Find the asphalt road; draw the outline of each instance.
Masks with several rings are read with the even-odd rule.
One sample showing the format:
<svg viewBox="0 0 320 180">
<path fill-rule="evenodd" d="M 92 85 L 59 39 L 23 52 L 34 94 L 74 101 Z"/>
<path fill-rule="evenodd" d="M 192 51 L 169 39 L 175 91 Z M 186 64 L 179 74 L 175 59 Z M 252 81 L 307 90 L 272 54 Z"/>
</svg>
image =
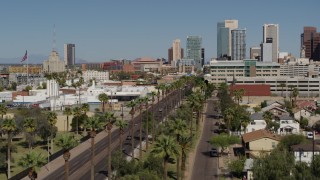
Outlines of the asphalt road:
<svg viewBox="0 0 320 180">
<path fill-rule="evenodd" d="M 218 158 L 216 157 L 210 157 L 210 153 L 209 153 L 212 147 L 208 142 L 214 133 L 213 132 L 214 129 L 218 129 L 218 126 L 213 125 L 219 120 L 214 119 L 213 116 L 215 114 L 213 101 L 218 99 L 214 97 L 208 100 L 208 108 L 206 113 L 206 117 L 204 121 L 203 133 L 200 140 L 197 150 L 192 174 L 192 180 L 211 180 L 218 179 L 217 174 L 218 162 Z"/>
<path fill-rule="evenodd" d="M 77 173 L 78 169 L 82 167 L 85 164 L 90 161 L 91 155 L 91 149 L 89 148 L 79 155 L 71 160 L 69 163 L 69 169 L 70 175 Z M 99 162 L 95 162 L 95 180 L 106 179 L 107 173 L 107 162 L 106 158 L 101 158 Z M 171 97 L 166 97 L 160 101 L 159 105 L 154 105 L 155 118 L 156 120 L 156 116 L 159 116 L 159 108 L 163 111 L 160 116 L 161 118 L 165 116 L 166 112 L 164 111 L 165 103 L 169 102 L 168 100 L 174 96 L 169 96 Z M 107 136 L 95 144 L 95 154 L 96 156 L 107 148 L 108 142 L 108 136 Z M 46 180 L 59 179 L 64 179 L 64 167 L 62 166 L 48 176 L 42 179 Z M 111 135 L 111 140 L 113 147 L 112 152 L 113 152 L 119 149 L 119 129 L 113 131 Z M 129 121 L 129 125 L 125 132 L 123 136 L 124 141 L 124 149 L 126 154 L 131 154 L 131 146 L 125 143 L 129 142 L 124 140 L 130 134 L 130 130 L 131 124 Z M 137 146 L 139 142 L 139 136 L 140 118 L 140 114 L 134 118 L 135 130 L 135 137 L 137 138 L 135 141 L 135 146 Z M 90 168 L 88 168 L 86 173 L 80 178 L 85 180 L 90 179 Z M 151 104 L 149 107 L 149 111 L 151 111 Z M 173 109 L 169 107 L 168 109 Z"/>
</svg>

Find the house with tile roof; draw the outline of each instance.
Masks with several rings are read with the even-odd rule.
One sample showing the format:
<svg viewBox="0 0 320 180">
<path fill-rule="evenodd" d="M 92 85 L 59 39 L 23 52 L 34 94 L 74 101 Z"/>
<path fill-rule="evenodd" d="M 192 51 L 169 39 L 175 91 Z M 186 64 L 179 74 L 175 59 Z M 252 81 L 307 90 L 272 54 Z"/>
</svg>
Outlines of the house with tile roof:
<svg viewBox="0 0 320 180">
<path fill-rule="evenodd" d="M 308 143 L 310 144 L 300 144 L 291 146 L 292 151 L 294 152 L 295 162 L 304 162 L 308 164 L 310 167 L 310 164 L 312 163 L 313 151 L 315 156 L 320 154 L 320 147 L 319 145 L 315 145 L 314 148 L 312 143 Z"/>
<path fill-rule="evenodd" d="M 258 157 L 263 153 L 269 153 L 274 149 L 275 149 L 280 141 L 280 136 L 279 136 L 268 131 L 264 129 L 260 129 L 262 130 L 259 130 L 248 133 L 242 135 L 242 143 L 245 150 L 245 153 L 247 157 Z"/>
</svg>

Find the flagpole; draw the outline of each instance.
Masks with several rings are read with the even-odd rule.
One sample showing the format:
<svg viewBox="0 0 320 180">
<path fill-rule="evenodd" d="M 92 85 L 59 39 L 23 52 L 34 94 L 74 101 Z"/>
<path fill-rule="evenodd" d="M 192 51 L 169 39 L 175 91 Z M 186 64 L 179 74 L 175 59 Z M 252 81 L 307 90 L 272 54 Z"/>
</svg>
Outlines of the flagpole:
<svg viewBox="0 0 320 180">
<path fill-rule="evenodd" d="M 29 76 L 28 65 L 29 57 L 27 55 L 27 85 L 29 85 Z"/>
</svg>

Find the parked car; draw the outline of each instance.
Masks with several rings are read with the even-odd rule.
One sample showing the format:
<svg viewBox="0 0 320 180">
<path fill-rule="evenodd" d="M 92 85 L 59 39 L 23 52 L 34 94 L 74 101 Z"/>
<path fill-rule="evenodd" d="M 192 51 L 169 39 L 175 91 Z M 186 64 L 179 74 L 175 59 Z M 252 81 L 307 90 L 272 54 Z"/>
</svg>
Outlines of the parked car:
<svg viewBox="0 0 320 180">
<path fill-rule="evenodd" d="M 313 139 L 313 132 L 307 132 L 307 139 Z"/>
<path fill-rule="evenodd" d="M 218 157 L 219 155 L 219 154 L 216 148 L 212 148 L 210 151 L 210 156 L 213 157 Z"/>
</svg>

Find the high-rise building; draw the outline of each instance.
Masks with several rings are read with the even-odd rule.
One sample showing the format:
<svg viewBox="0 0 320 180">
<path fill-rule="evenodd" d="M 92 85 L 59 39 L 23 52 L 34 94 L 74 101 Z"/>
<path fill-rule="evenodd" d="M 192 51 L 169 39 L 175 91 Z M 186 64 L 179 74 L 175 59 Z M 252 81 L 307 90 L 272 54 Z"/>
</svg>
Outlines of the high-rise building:
<svg viewBox="0 0 320 180">
<path fill-rule="evenodd" d="M 62 59 L 61 61 L 59 55 L 57 51 L 53 50 L 48 58 L 48 60 L 45 60 L 43 63 L 43 72 L 51 73 L 56 72 L 64 72 L 65 70 L 65 63 Z"/>
<path fill-rule="evenodd" d="M 232 47 L 232 55 L 231 53 L 232 60 L 242 60 L 246 58 L 246 29 L 233 29 L 235 30 L 231 30 L 232 38 L 230 39 L 232 39 L 231 43 Z"/>
<path fill-rule="evenodd" d="M 267 42 L 265 43 L 261 43 L 261 53 L 262 61 L 265 62 L 273 62 L 273 49 L 272 46 L 273 48 L 272 44 L 273 46 L 272 42 L 270 43 L 271 42 Z"/>
<path fill-rule="evenodd" d="M 168 49 L 168 64 L 172 64 L 171 63 L 173 59 L 173 47 L 172 47 Z"/>
<path fill-rule="evenodd" d="M 231 30 L 239 28 L 238 27 L 238 20 L 226 20 L 223 22 L 218 22 L 217 25 L 217 58 L 223 58 L 221 57 L 231 56 Z"/>
<path fill-rule="evenodd" d="M 250 59 L 258 59 L 256 60 L 261 61 L 261 47 L 251 47 L 250 50 Z"/>
<path fill-rule="evenodd" d="M 197 69 L 201 69 L 203 65 L 202 62 L 201 55 L 202 41 L 202 37 L 198 36 L 188 36 L 187 38 L 186 49 L 187 59 L 194 59 L 195 65 L 195 66 Z"/>
<path fill-rule="evenodd" d="M 304 56 L 307 58 L 312 59 L 315 61 L 320 61 L 320 33 L 318 32 L 316 27 L 304 27 L 304 31 L 302 35 L 301 33 L 301 50 L 304 50 Z"/>
<path fill-rule="evenodd" d="M 64 44 L 64 60 L 67 66 L 70 66 L 75 65 L 75 44 Z"/>
<path fill-rule="evenodd" d="M 201 48 L 201 59 L 202 67 L 205 63 L 205 48 Z"/>
<path fill-rule="evenodd" d="M 184 58 L 184 49 L 182 48 L 181 47 L 180 39 L 177 39 L 173 41 L 172 47 L 168 49 L 168 64 L 171 64 L 172 61 L 176 61 L 180 59 Z"/>
<path fill-rule="evenodd" d="M 272 42 L 272 62 L 278 62 L 279 44 L 279 25 L 277 24 L 264 24 L 263 27 L 263 43 L 268 43 Z"/>
</svg>

